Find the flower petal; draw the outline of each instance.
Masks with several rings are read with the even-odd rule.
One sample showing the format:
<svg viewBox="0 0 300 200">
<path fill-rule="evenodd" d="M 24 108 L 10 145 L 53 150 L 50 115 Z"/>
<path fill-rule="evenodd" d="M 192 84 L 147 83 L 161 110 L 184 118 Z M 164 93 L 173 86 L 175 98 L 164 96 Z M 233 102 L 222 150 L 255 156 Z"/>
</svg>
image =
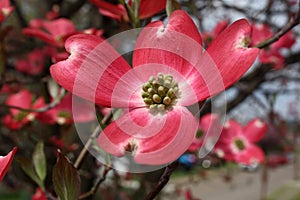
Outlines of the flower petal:
<svg viewBox="0 0 300 200">
<path fill-rule="evenodd" d="M 192 114 L 184 107 L 174 107 L 173 110 L 168 111 L 165 115 L 161 114 L 154 115 L 150 114 L 147 108 L 134 109 L 109 125 L 98 138 L 98 144 L 107 152 L 117 156 L 121 156 L 124 155 L 129 146 L 136 162 L 142 164 L 159 165 L 171 162 L 178 158 L 189 146 L 194 138 L 197 127 L 196 121 Z"/>
<path fill-rule="evenodd" d="M 251 27 L 247 21 L 242 19 L 235 22 L 223 31 L 218 36 L 209 46 L 206 52 L 199 58 L 199 62 L 196 66 L 201 77 L 193 76 L 189 78 L 193 88 L 197 88 L 196 93 L 198 97 L 198 100 L 202 100 L 214 95 L 226 89 L 238 80 L 252 65 L 258 55 L 259 49 L 255 48 L 247 48 L 247 45 L 250 38 L 250 31 Z"/>
<path fill-rule="evenodd" d="M 150 0 L 152 1 L 146 0 L 142 0 L 140 4 L 140 8 L 139 17 L 141 19 L 147 18 L 152 16 L 160 11 L 161 11 L 165 8 L 166 4 L 166 0 Z"/>
<path fill-rule="evenodd" d="M 22 90 L 15 94 L 10 95 L 6 100 L 6 105 L 12 106 L 16 106 L 22 108 L 27 109 L 31 108 L 32 96 L 32 95 L 28 90 L 22 89 Z M 18 109 L 10 109 L 10 113 L 14 116 L 18 115 L 21 111 Z"/>
<path fill-rule="evenodd" d="M 129 71 L 130 67 L 127 63 L 109 44 L 98 37 L 91 35 L 80 34 L 69 37 L 66 43 L 66 48 L 71 54 L 67 60 L 59 62 L 51 66 L 50 71 L 53 78 L 62 86 L 76 95 L 105 107 L 111 107 L 112 94 L 117 83 L 125 73 Z M 123 92 L 119 97 L 120 103 L 116 97 L 115 103 L 117 107 L 128 107 L 128 102 L 123 102 L 121 97 L 125 94 Z M 127 87 L 131 88 L 131 83 L 125 83 Z"/>
<path fill-rule="evenodd" d="M 240 137 L 243 133 L 243 129 L 241 125 L 237 122 L 233 120 L 229 120 L 224 124 L 224 128 L 221 135 L 220 140 L 225 143 L 230 144 L 235 137 L 239 135 Z"/>
<path fill-rule="evenodd" d="M 245 150 L 235 155 L 235 160 L 237 163 L 249 165 L 257 163 L 262 163 L 264 160 L 264 153 L 258 146 L 254 145 L 249 145 Z"/>
<path fill-rule="evenodd" d="M 267 131 L 267 124 L 262 122 L 260 119 L 254 119 L 249 122 L 248 123 L 244 128 L 243 133 L 244 131 L 244 136 L 251 142 L 257 142 L 263 138 Z"/>
<path fill-rule="evenodd" d="M 189 82 L 190 77 L 195 76 L 197 80 L 200 76 L 197 71 L 193 66 L 197 63 L 202 53 L 202 41 L 197 28 L 191 18 L 183 11 L 174 11 L 171 15 L 167 26 L 165 28 L 161 21 L 157 21 L 150 24 L 145 28 L 143 30 L 139 36 L 136 43 L 133 58 L 133 66 L 137 67 L 148 64 L 159 64 L 167 66 L 176 70 L 185 78 L 185 82 Z M 185 106 L 195 103 L 195 101 L 188 100 L 191 98 L 187 98 L 183 101 Z M 196 91 L 200 89 L 192 88 Z"/>
<path fill-rule="evenodd" d="M 11 151 L 5 156 L 0 156 L 0 180 L 1 182 L 3 178 L 7 172 L 11 163 L 12 163 L 13 159 L 14 156 L 17 150 L 17 149 L 15 146 L 12 151 Z"/>
</svg>

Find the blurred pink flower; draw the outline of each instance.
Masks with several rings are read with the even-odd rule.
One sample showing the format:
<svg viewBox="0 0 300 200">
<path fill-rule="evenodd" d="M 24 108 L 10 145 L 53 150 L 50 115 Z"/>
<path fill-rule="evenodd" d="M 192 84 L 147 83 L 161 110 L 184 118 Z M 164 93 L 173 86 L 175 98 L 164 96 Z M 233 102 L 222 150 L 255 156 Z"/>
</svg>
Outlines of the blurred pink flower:
<svg viewBox="0 0 300 200">
<path fill-rule="evenodd" d="M 253 119 L 243 128 L 239 123 L 233 120 L 230 120 L 225 123 L 223 131 L 216 147 L 215 151 L 219 156 L 224 158 L 224 159 L 233 161 L 238 163 L 243 164 L 249 165 L 257 163 L 262 163 L 264 160 L 264 152 L 257 146 L 254 143 L 262 139 L 266 133 L 267 129 L 267 124 L 263 123 L 260 119 Z"/>
<path fill-rule="evenodd" d="M 16 60 L 15 63 L 15 67 L 18 71 L 29 74 L 30 75 L 37 75 L 41 73 L 42 72 L 44 68 L 45 58 L 45 53 L 40 49 L 35 49 L 29 53 L 28 54 L 26 57 L 27 58 L 21 58 Z"/>
<path fill-rule="evenodd" d="M 261 51 L 259 55 L 259 59 L 261 63 L 268 63 L 272 64 L 275 69 L 280 69 L 285 66 L 284 65 L 284 56 L 281 51 L 284 48 L 291 48 L 296 41 L 294 33 L 291 30 L 287 33 L 278 40 L 262 50 Z M 252 36 L 251 45 L 254 46 L 272 37 L 273 33 L 271 29 L 268 25 L 264 24 L 253 24 L 252 27 Z"/>
<path fill-rule="evenodd" d="M 15 7 L 10 6 L 10 0 L 0 0 L 0 23 L 1 23 L 13 12 L 14 8 Z"/>
<path fill-rule="evenodd" d="M 6 99 L 5 104 L 11 106 L 16 106 L 20 108 L 27 109 L 36 109 L 40 107 L 44 106 L 44 102 L 42 98 L 39 98 L 34 101 L 33 96 L 28 90 L 24 89 L 23 89 L 18 92 L 19 93 L 13 94 L 12 94 Z M 20 129 L 25 125 L 34 120 L 37 114 L 38 113 L 23 111 L 19 109 L 11 108 L 9 109 L 10 113 L 5 116 L 4 115 L 3 121 L 4 125 L 13 130 L 18 130 Z"/>
</svg>

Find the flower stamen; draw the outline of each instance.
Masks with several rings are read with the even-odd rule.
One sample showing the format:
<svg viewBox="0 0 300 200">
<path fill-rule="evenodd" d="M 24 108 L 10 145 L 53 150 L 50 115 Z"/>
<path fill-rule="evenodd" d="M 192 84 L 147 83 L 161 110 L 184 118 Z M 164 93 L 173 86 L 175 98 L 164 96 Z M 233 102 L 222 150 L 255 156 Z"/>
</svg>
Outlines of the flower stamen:
<svg viewBox="0 0 300 200">
<path fill-rule="evenodd" d="M 147 83 L 143 84 L 142 88 L 143 90 L 141 94 L 142 97 L 146 105 L 149 106 L 150 110 L 154 110 L 163 111 L 170 108 L 175 102 L 179 95 L 179 91 L 178 84 L 173 78 L 173 76 L 169 74 L 165 75 L 161 74 L 163 73 L 158 73 L 156 77 L 151 76 L 148 81 Z"/>
</svg>

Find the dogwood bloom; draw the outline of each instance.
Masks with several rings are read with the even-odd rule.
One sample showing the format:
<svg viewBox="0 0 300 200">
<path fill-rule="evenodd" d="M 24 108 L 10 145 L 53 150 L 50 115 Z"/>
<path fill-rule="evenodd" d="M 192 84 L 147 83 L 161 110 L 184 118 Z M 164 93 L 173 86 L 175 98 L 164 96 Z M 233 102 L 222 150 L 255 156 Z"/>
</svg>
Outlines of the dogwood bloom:
<svg viewBox="0 0 300 200">
<path fill-rule="evenodd" d="M 17 149 L 15 146 L 12 151 L 11 151 L 5 156 L 0 156 L 0 183 L 6 174 L 13 160 L 13 158 L 17 150 Z"/>
<path fill-rule="evenodd" d="M 261 63 L 268 63 L 272 64 L 274 68 L 278 70 L 282 68 L 284 63 L 284 56 L 281 51 L 284 48 L 291 48 L 292 46 L 296 41 L 294 33 L 290 31 L 284 35 L 277 41 L 273 43 L 269 46 L 265 48 L 261 51 L 259 55 L 259 59 Z M 255 46 L 256 45 L 265 40 L 269 39 L 273 34 L 270 27 L 268 25 L 264 24 L 253 24 L 252 27 L 252 38 L 251 45 Z"/>
<path fill-rule="evenodd" d="M 97 141 L 100 147 L 109 153 L 119 157 L 129 152 L 137 163 L 155 165 L 165 164 L 174 161 L 190 146 L 198 128 L 198 124 L 194 116 L 186 107 L 206 99 L 230 86 L 241 77 L 254 61 L 258 53 L 258 48 L 247 48 L 249 41 L 250 27 L 247 21 L 243 19 L 236 22 L 226 29 L 214 40 L 206 51 L 202 51 L 202 39 L 193 21 L 186 12 L 179 10 L 173 12 L 166 26 L 160 20 L 151 23 L 143 29 L 138 38 L 133 52 L 132 67 L 105 41 L 98 37 L 90 35 L 74 35 L 67 40 L 65 46 L 67 50 L 71 54 L 67 60 L 59 62 L 51 66 L 50 71 L 53 78 L 62 86 L 73 93 L 104 107 L 124 108 L 127 112 L 122 116 L 108 125 L 99 136 Z"/>
<path fill-rule="evenodd" d="M 244 164 L 249 165 L 257 163 L 262 163 L 264 160 L 264 154 L 261 148 L 260 148 L 254 144 L 263 138 L 266 133 L 267 129 L 267 125 L 258 119 L 253 119 L 243 128 L 239 123 L 233 120 L 228 120 L 224 126 L 223 134 L 222 133 L 219 141 L 215 150 L 220 156 L 220 151 L 223 151 L 222 156 L 225 159 L 234 161 L 240 164 Z"/>
</svg>

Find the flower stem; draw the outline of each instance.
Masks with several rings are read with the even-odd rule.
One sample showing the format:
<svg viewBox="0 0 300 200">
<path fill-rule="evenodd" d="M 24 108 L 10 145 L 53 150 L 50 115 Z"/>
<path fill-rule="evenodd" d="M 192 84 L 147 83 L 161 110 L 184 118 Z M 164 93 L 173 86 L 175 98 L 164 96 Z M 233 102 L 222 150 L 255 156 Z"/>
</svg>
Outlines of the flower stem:
<svg viewBox="0 0 300 200">
<path fill-rule="evenodd" d="M 98 125 L 93 132 L 89 138 L 87 142 L 81 151 L 75 162 L 74 167 L 78 169 L 81 165 L 84 159 L 87 154 L 88 150 L 91 146 L 93 142 L 94 138 L 96 138 L 99 133 L 101 129 L 100 125 Z M 101 121 L 102 124 L 106 124 L 111 117 L 113 112 L 113 110 L 106 115 L 104 117 Z"/>
</svg>

